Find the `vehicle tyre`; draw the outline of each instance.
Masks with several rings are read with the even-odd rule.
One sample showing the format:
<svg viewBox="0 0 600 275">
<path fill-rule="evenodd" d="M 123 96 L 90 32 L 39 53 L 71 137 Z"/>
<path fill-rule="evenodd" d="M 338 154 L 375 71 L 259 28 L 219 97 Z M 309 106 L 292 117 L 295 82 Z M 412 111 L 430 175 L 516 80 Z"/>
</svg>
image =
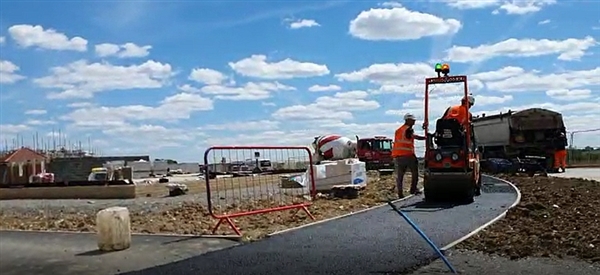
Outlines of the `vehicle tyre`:
<svg viewBox="0 0 600 275">
<path fill-rule="evenodd" d="M 465 191 L 462 201 L 463 203 L 468 204 L 472 203 L 474 202 L 474 198 L 476 193 L 476 188 L 469 188 L 469 189 Z"/>
<path fill-rule="evenodd" d="M 478 177 L 478 178 L 475 185 L 475 190 L 474 195 L 476 196 L 480 196 L 481 194 L 482 177 L 481 170 L 478 176 Z"/>
</svg>

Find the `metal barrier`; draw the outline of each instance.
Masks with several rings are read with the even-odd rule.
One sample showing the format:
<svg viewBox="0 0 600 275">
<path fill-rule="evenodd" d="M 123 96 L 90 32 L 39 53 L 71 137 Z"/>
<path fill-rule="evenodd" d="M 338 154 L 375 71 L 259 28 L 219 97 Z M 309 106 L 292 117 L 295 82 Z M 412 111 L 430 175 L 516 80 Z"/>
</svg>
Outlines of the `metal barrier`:
<svg viewBox="0 0 600 275">
<path fill-rule="evenodd" d="M 311 151 L 308 147 L 286 146 L 215 146 L 206 150 L 204 156 L 204 172 L 206 184 L 206 190 L 209 213 L 214 218 L 219 220 L 212 231 L 213 235 L 225 221 L 238 236 L 242 234 L 232 219 L 239 217 L 293 209 L 304 211 L 310 219 L 315 219 L 308 209 L 316 193 Z M 310 172 L 306 178 L 306 170 Z"/>
</svg>

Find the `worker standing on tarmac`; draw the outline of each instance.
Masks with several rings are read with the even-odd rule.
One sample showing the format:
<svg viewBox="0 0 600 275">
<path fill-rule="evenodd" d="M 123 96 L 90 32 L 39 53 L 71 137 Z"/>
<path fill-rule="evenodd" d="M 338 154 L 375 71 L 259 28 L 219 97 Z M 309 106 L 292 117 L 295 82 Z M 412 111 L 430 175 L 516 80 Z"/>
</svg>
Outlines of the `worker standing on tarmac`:
<svg viewBox="0 0 600 275">
<path fill-rule="evenodd" d="M 405 123 L 395 131 L 395 136 L 391 155 L 393 156 L 396 169 L 396 186 L 399 198 L 404 197 L 403 190 L 403 178 L 406 171 L 408 168 L 410 171 L 412 176 L 411 181 L 410 193 L 415 195 L 420 193 L 417 188 L 418 180 L 418 160 L 415 154 L 414 141 L 415 139 L 420 140 L 426 140 L 427 137 L 415 135 L 413 127 L 416 120 L 413 114 L 407 113 L 404 117 Z"/>
<path fill-rule="evenodd" d="M 565 134 L 563 129 L 563 131 L 558 131 L 555 138 L 553 142 L 554 152 L 554 168 L 556 172 L 565 172 L 566 168 L 567 150 L 566 152 L 567 143 L 567 139 Z"/>
</svg>

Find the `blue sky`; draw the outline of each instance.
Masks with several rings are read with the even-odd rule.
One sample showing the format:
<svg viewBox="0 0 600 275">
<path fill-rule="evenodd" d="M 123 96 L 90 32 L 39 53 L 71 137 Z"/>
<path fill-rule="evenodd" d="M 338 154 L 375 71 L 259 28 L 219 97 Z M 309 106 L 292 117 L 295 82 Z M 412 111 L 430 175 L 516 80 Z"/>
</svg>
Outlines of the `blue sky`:
<svg viewBox="0 0 600 275">
<path fill-rule="evenodd" d="M 423 77 L 434 76 L 433 63 L 449 62 L 453 74 L 468 74 L 471 92 L 476 96 L 475 113 L 488 113 L 532 107 L 543 107 L 563 112 L 569 130 L 600 129 L 600 5 L 592 1 L 582 2 L 543 0 L 497 1 L 403 1 L 399 2 L 353 1 L 125 1 L 2 1 L 0 9 L 1 110 L 0 117 L 0 139 L 10 144 L 18 137 L 30 145 L 34 132 L 48 140 L 59 128 L 69 144 L 90 142 L 105 154 L 150 154 L 154 157 L 195 161 L 200 159 L 204 149 L 212 145 L 267 144 L 308 145 L 315 135 L 334 133 L 349 135 L 391 135 L 405 113 L 410 112 L 422 118 Z M 458 87 L 440 87 L 434 91 L 432 115 L 437 116 L 449 105 L 458 103 Z M 576 134 L 575 146 L 600 146 L 599 132 Z"/>
</svg>

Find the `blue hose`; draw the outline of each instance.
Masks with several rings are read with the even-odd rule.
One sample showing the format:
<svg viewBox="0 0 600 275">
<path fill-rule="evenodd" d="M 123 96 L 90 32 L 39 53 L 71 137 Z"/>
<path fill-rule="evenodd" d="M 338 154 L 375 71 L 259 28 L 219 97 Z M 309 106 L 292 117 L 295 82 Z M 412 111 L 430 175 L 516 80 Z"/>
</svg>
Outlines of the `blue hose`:
<svg viewBox="0 0 600 275">
<path fill-rule="evenodd" d="M 453 274 L 457 274 L 457 271 L 455 269 L 445 256 L 441 251 L 425 234 L 405 213 L 400 210 L 390 201 L 388 201 L 388 205 L 404 219 L 408 222 L 415 231 L 425 240 L 440 257 L 449 269 Z"/>
</svg>

